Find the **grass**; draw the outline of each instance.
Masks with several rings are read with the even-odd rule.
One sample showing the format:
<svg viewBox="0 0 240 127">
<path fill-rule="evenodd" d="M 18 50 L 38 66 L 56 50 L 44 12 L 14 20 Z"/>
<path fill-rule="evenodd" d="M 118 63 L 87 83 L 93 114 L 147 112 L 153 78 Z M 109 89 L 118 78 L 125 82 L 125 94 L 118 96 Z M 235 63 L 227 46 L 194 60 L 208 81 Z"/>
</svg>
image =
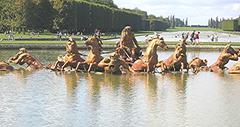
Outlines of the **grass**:
<svg viewBox="0 0 240 127">
<path fill-rule="evenodd" d="M 42 33 L 38 35 L 30 35 L 30 33 L 24 33 L 26 34 L 19 33 L 15 33 L 14 36 L 15 39 L 28 38 L 58 38 L 57 34 L 55 33 Z M 120 33 L 105 33 L 105 35 L 102 35 L 101 37 L 102 39 L 106 39 L 119 38 L 120 37 Z M 147 34 L 151 34 L 154 32 L 152 31 L 139 31 L 135 33 L 135 36 L 142 36 Z M 5 39 L 9 38 L 9 35 L 7 34 L 0 33 L 0 39 Z M 80 35 L 75 35 L 73 36 L 70 37 L 76 38 L 80 38 Z M 66 36 L 62 35 L 62 38 L 67 38 L 70 36 L 68 35 Z M 86 34 L 88 35 L 84 35 L 87 36 L 91 36 L 90 34 Z"/>
<path fill-rule="evenodd" d="M 44 34 L 31 36 L 29 35 L 24 34 L 26 35 L 20 34 L 15 34 L 14 37 L 15 39 L 28 38 L 38 38 L 36 39 L 41 38 L 48 38 L 50 39 L 54 38 L 58 38 L 58 36 L 54 34 Z M 115 36 L 116 35 L 103 35 L 105 36 L 101 36 L 101 38 L 106 39 L 116 38 L 115 37 Z M 5 39 L 9 38 L 8 36 L 10 35 L 0 34 L 0 39 Z M 74 35 L 76 36 L 72 36 L 70 37 L 76 38 L 80 38 L 80 34 L 79 36 Z M 62 38 L 67 38 L 70 36 L 62 36 Z M 119 37 L 119 35 L 116 36 L 116 37 Z"/>
<path fill-rule="evenodd" d="M 65 41 L 29 41 L 19 41 L 13 40 L 15 41 L 0 41 L 0 44 L 47 44 L 64 44 L 67 42 Z M 196 27 L 177 27 L 174 29 L 168 29 L 167 32 L 186 31 L 194 31 L 192 30 L 201 31 L 211 31 L 222 32 L 224 31 L 220 29 Z M 26 38 L 57 38 L 57 35 L 53 33 L 45 33 L 38 35 L 32 36 L 31 37 L 29 33 L 24 34 L 26 35 L 20 34 L 15 34 L 14 37 L 17 38 L 21 38 L 19 37 Z M 119 38 L 120 36 L 120 32 L 118 33 L 105 33 L 107 34 L 100 37 L 104 39 L 108 39 Z M 222 46 L 228 44 L 228 42 L 203 42 L 198 45 L 211 45 L 215 46 L 216 45 L 220 45 Z M 135 36 L 143 36 L 148 34 L 153 34 L 155 31 L 154 31 L 139 31 L 135 33 Z M 103 40 L 104 45 L 116 45 L 116 42 L 112 42 L 106 41 Z M 3 38 L 8 38 L 8 35 L 2 34 L 0 34 L 0 39 Z M 165 42 L 170 45 L 174 45 L 178 42 L 177 41 L 175 42 Z M 231 43 L 235 46 L 240 46 L 240 42 L 233 42 L 235 43 Z M 76 42 L 80 45 L 83 45 L 83 41 L 78 41 Z M 138 42 L 140 46 L 141 45 L 147 45 L 143 42 Z M 73 38 L 80 38 L 80 36 L 73 36 Z M 228 33 L 232 33 L 234 32 L 225 31 L 224 32 Z M 63 38 L 67 38 L 67 36 L 63 36 Z M 236 32 L 236 34 L 240 34 L 239 32 Z M 157 32 L 163 32 L 161 31 L 156 31 Z"/>
<path fill-rule="evenodd" d="M 227 31 L 223 31 L 222 29 L 211 28 L 205 27 L 177 27 L 173 29 L 168 29 L 165 31 L 141 31 L 135 32 L 135 36 L 143 36 L 149 34 L 153 34 L 155 32 L 169 32 L 186 31 L 194 31 L 192 30 L 201 31 L 209 31 L 220 32 L 224 32 L 232 34 L 236 34 L 240 35 L 240 32 Z M 15 33 L 14 36 L 15 39 L 22 38 L 58 38 L 57 34 L 55 33 L 41 33 L 38 35 L 29 35 L 31 34 L 26 32 L 25 34 L 21 33 Z M 120 36 L 120 32 L 115 32 L 113 33 L 105 33 L 105 35 L 102 35 L 101 38 L 106 39 L 119 38 Z M 9 35 L 8 35 L 1 33 L 0 34 L 0 39 L 4 39 L 3 38 L 7 39 Z M 80 35 L 77 36 L 75 35 L 71 37 L 73 37 L 74 38 L 80 38 Z M 62 36 L 62 38 L 68 38 L 68 36 Z M 85 35 L 88 36 L 90 36 L 90 34 Z"/>
<path fill-rule="evenodd" d="M 66 41 L 1 41 L 0 44 L 17 44 L 15 45 L 20 44 L 47 44 L 45 45 L 50 44 L 66 44 Z M 229 44 L 229 42 L 201 42 L 197 45 L 202 45 L 217 46 L 223 46 L 227 44 Z M 106 45 L 110 45 L 115 46 L 116 44 L 116 42 L 110 41 L 103 41 L 103 44 Z M 174 45 L 178 43 L 178 41 L 167 41 L 166 44 L 170 45 Z M 235 42 L 231 44 L 234 46 L 240 46 L 240 42 Z M 81 45 L 85 45 L 83 43 L 83 41 L 77 41 L 77 44 Z M 142 45 L 146 45 L 146 43 L 144 42 L 140 42 L 142 41 L 138 42 L 138 44 L 144 46 Z"/>
<path fill-rule="evenodd" d="M 192 30 L 201 31 L 210 31 L 219 32 L 223 32 L 223 30 L 221 29 L 212 28 L 204 27 L 177 27 L 173 29 L 167 29 L 167 32 L 171 32 L 184 31 L 194 31 Z"/>
<path fill-rule="evenodd" d="M 224 46 L 230 43 L 228 42 L 201 42 L 198 44 L 196 45 L 205 46 Z M 170 45 L 174 45 L 178 43 L 179 42 L 166 42 L 166 44 Z M 235 42 L 231 44 L 233 45 L 231 46 L 240 46 L 240 42 Z M 189 43 L 188 43 L 188 45 L 194 45 Z"/>
<path fill-rule="evenodd" d="M 66 44 L 66 41 L 1 41 L 0 44 Z M 81 42 L 77 41 L 79 42 L 77 43 L 83 43 Z"/>
</svg>

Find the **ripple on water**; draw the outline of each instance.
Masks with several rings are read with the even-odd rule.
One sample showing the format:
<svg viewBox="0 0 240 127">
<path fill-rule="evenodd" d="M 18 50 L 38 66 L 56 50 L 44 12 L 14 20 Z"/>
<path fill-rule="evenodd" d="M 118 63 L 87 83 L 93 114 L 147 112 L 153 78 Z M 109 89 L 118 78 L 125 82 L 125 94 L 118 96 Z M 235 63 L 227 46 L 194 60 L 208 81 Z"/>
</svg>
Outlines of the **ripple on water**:
<svg viewBox="0 0 240 127">
<path fill-rule="evenodd" d="M 65 73 L 57 73 L 46 70 L 42 70 L 30 73 L 26 71 L 20 70 L 12 73 L 4 74 L 0 73 L 0 126 L 94 126 L 165 126 L 188 126 L 192 127 L 201 126 L 210 126 L 217 127 L 222 125 L 229 126 L 238 127 L 240 119 L 239 111 L 240 103 L 239 101 L 240 93 L 239 75 L 218 74 L 206 72 L 202 72 L 196 75 L 191 73 L 187 74 L 176 73 L 170 74 L 164 74 L 126 75 L 92 74 L 71 72 Z M 194 57 L 208 58 L 210 64 L 215 61 L 219 53 L 217 52 L 188 52 L 189 60 Z M 53 63 L 55 57 L 51 57 L 42 51 L 38 54 L 38 51 L 33 51 L 42 59 L 46 59 Z M 159 59 L 166 59 L 172 52 L 159 52 Z M 57 55 L 63 53 L 55 51 L 51 55 Z"/>
</svg>

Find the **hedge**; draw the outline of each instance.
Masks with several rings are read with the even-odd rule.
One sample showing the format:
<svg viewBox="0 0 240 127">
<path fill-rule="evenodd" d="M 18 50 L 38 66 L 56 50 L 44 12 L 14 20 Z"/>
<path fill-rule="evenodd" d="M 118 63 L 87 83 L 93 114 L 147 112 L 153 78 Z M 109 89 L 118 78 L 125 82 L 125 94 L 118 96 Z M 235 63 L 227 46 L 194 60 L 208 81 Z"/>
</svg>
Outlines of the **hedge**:
<svg viewBox="0 0 240 127">
<path fill-rule="evenodd" d="M 150 30 L 155 31 L 161 31 L 165 30 L 170 27 L 170 24 L 168 22 L 157 20 L 150 20 L 149 22 Z"/>
<path fill-rule="evenodd" d="M 238 21 L 239 20 L 224 20 L 223 22 L 222 20 L 221 26 L 223 30 L 230 31 L 235 31 L 239 30 Z"/>
<path fill-rule="evenodd" d="M 10 0 L 3 0 L 0 6 L 1 17 L 0 18 L 0 31 L 8 30 L 13 29 L 19 29 L 23 28 L 26 30 L 36 30 L 41 31 L 46 29 L 52 32 L 63 30 L 70 32 L 88 32 L 92 33 L 95 29 L 99 29 L 105 32 L 112 32 L 121 31 L 123 27 L 127 25 L 131 25 L 135 31 L 142 30 L 164 30 L 169 27 L 167 22 L 156 20 L 143 20 L 140 15 L 132 12 L 107 6 L 89 2 L 82 0 L 36 0 L 32 1 L 20 0 L 12 0 L 13 3 L 17 1 L 17 4 L 13 4 L 9 7 L 5 7 L 6 3 L 8 5 Z M 16 9 L 21 11 L 21 13 L 16 11 Z M 12 14 L 16 14 L 13 17 Z M 12 9 L 8 8 L 12 7 Z"/>
</svg>

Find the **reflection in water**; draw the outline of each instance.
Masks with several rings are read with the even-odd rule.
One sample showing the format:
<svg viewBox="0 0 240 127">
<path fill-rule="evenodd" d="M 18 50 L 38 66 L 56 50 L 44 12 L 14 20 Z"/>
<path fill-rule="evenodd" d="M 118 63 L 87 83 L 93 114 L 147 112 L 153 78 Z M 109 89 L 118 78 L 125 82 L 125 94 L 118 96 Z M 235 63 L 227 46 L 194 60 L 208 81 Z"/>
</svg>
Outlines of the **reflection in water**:
<svg viewBox="0 0 240 127">
<path fill-rule="evenodd" d="M 239 83 L 240 79 L 240 75 L 238 74 L 230 74 L 229 77 L 230 75 L 231 80 L 236 81 L 238 81 Z"/>
<path fill-rule="evenodd" d="M 10 73 L 9 71 L 0 71 L 0 76 L 3 76 Z"/>
<path fill-rule="evenodd" d="M 173 83 L 174 81 L 173 86 L 174 84 L 175 88 L 179 94 L 180 93 L 185 94 L 186 84 L 187 86 L 187 80 L 189 76 L 190 75 L 186 73 L 182 74 L 184 73 L 168 73 L 164 75 L 167 76 Z"/>
<path fill-rule="evenodd" d="M 16 79 L 23 81 L 21 80 L 26 80 L 26 78 L 30 75 L 31 75 L 36 71 L 30 71 L 24 69 L 24 68 L 21 68 L 17 69 L 13 71 L 0 71 L 0 76 L 3 76 L 7 74 L 13 74 L 18 78 Z"/>
<path fill-rule="evenodd" d="M 28 80 L 28 77 L 34 74 L 36 71 L 29 71 L 22 68 L 19 68 L 19 69 L 12 71 L 11 74 L 13 74 L 16 78 L 18 81 L 19 82 L 21 82 L 21 84 L 26 84 Z"/>
<path fill-rule="evenodd" d="M 77 86 L 77 82 L 80 78 L 80 75 L 75 72 L 60 72 L 59 74 L 63 76 L 65 80 L 66 87 L 68 96 L 70 97 L 75 96 L 75 89 Z"/>
<path fill-rule="evenodd" d="M 240 101 L 239 103 L 240 94 L 239 75 L 220 74 L 205 72 L 201 72 L 195 75 L 191 73 L 187 74 L 177 73 L 155 74 L 132 74 L 121 75 L 81 73 L 70 72 L 62 73 L 55 73 L 44 69 L 32 73 L 24 70 L 18 70 L 10 73 L 0 72 L 0 126 L 94 126 L 172 126 L 188 127 L 205 126 L 229 126 L 238 127 L 240 119 L 239 113 Z M 193 57 L 198 56 L 202 58 L 206 58 L 213 64 L 220 52 L 194 52 L 190 51 L 188 53 Z M 39 56 L 41 60 L 45 60 L 49 62 L 54 61 L 56 57 L 49 56 L 47 52 L 42 52 L 34 51 L 33 53 Z M 160 57 L 165 56 L 169 56 L 173 52 L 161 52 Z M 55 52 L 50 55 L 62 54 L 62 51 Z M 1 56 L 3 60 L 8 59 Z"/>
<path fill-rule="evenodd" d="M 17 78 L 21 80 L 21 79 L 25 79 L 29 76 L 36 72 L 37 71 L 29 71 L 22 68 L 21 68 L 19 69 L 18 69 L 14 71 L 13 72 L 14 75 L 18 77 Z"/>
<path fill-rule="evenodd" d="M 140 85 L 144 85 L 142 86 L 144 89 L 144 93 L 146 93 L 147 101 L 151 102 L 152 105 L 153 103 L 157 102 L 157 96 L 158 92 L 157 94 L 158 85 L 157 87 L 158 83 L 158 79 L 156 75 L 152 74 L 140 74 L 138 75 L 133 76 L 134 80 L 136 83 L 136 84 Z"/>
<path fill-rule="evenodd" d="M 91 101 L 92 100 L 94 102 L 98 102 L 99 96 L 101 85 L 100 86 L 102 79 L 102 78 L 98 76 L 100 75 L 96 75 L 88 73 L 87 78 L 86 76 L 87 83 L 88 84 L 86 84 L 88 88 L 88 93 Z"/>
</svg>

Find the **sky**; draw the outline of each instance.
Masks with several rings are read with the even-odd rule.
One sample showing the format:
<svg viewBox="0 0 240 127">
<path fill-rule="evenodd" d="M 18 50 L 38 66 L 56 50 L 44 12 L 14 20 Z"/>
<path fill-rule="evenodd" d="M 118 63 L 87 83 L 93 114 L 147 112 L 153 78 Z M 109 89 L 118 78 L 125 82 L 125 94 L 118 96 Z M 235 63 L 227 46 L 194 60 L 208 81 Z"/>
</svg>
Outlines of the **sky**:
<svg viewBox="0 0 240 127">
<path fill-rule="evenodd" d="M 128 8 L 133 9 L 137 7 L 138 8 L 142 10 L 147 11 L 148 14 L 153 14 L 157 16 L 161 16 L 166 17 L 172 15 L 181 19 L 186 19 L 187 16 L 188 18 L 188 24 L 191 25 L 207 25 L 208 21 L 211 17 L 215 17 L 214 18 L 218 16 L 220 18 L 224 17 L 225 19 L 230 18 L 237 18 L 240 14 L 240 0 L 114 0 L 114 3 L 120 8 Z"/>
</svg>

